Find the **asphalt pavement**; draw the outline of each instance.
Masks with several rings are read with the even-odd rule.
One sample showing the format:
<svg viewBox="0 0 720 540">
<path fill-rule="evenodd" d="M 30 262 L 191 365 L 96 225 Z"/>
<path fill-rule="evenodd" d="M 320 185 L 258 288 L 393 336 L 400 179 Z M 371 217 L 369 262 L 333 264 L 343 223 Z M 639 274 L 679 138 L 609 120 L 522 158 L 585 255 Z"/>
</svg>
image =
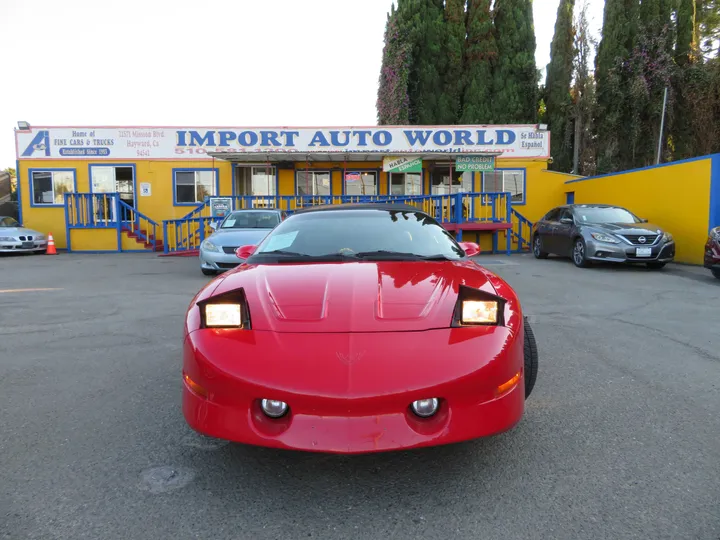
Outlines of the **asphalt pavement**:
<svg viewBox="0 0 720 540">
<path fill-rule="evenodd" d="M 152 254 L 96 255 L 63 254 L 56 256 L 0 257 L 0 539 L 301 539 L 613 539 L 720 540 L 720 282 L 700 268 L 671 265 L 660 271 L 619 267 L 576 269 L 568 260 L 537 261 L 526 255 L 481 256 L 477 259 L 514 285 L 535 330 L 540 352 L 540 372 L 523 421 L 512 431 L 492 438 L 425 450 L 348 457 L 262 449 L 208 440 L 193 433 L 184 422 L 180 406 L 182 320 L 190 298 L 207 281 L 194 258 L 162 258 Z"/>
</svg>

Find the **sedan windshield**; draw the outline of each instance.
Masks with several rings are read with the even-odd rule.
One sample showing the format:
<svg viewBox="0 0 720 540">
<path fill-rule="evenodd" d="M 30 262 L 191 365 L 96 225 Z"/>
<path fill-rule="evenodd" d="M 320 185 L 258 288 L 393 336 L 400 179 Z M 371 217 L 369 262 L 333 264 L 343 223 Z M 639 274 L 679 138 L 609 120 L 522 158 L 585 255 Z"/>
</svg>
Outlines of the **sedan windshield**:
<svg viewBox="0 0 720 540">
<path fill-rule="evenodd" d="M 10 217 L 2 217 L 4 218 L 0 218 L 0 227 L 4 227 L 11 228 L 20 227 L 20 224 L 14 219 Z"/>
<path fill-rule="evenodd" d="M 591 223 L 640 223 L 641 220 L 628 211 L 622 208 L 612 207 L 581 207 L 575 209 L 576 214 L 580 222 Z"/>
<path fill-rule="evenodd" d="M 248 211 L 234 212 L 228 215 L 221 225 L 220 229 L 273 229 L 280 221 L 280 215 L 276 212 Z"/>
<path fill-rule="evenodd" d="M 465 257 L 465 253 L 452 236 L 434 220 L 425 214 L 413 211 L 379 209 L 327 210 L 291 216 L 271 232 L 259 246 L 252 258 L 256 263 L 275 258 L 278 262 L 294 260 L 323 259 L 332 261 L 349 259 L 356 260 L 457 260 Z"/>
</svg>

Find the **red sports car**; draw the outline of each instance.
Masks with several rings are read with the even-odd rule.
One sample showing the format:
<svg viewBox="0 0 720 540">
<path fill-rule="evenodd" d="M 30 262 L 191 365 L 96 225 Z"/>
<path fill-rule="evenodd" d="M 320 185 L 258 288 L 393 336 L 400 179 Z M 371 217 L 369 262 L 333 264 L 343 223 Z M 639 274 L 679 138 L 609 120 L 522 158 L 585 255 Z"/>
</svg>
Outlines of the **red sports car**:
<svg viewBox="0 0 720 540">
<path fill-rule="evenodd" d="M 710 232 L 705 247 L 704 266 L 709 269 L 716 278 L 720 279 L 720 227 L 715 227 Z"/>
<path fill-rule="evenodd" d="M 451 443 L 497 434 L 509 430 L 520 421 L 539 369 L 535 339 L 514 290 L 504 281 L 468 257 L 479 253 L 478 245 L 459 243 L 434 219 L 411 205 L 362 204 L 311 208 L 294 213 L 274 229 L 258 246 L 242 246 L 237 255 L 247 261 L 204 287 L 191 302 L 185 321 L 183 371 L 183 413 L 190 427 L 204 435 L 246 444 L 319 452 L 360 453 L 406 449 Z"/>
</svg>

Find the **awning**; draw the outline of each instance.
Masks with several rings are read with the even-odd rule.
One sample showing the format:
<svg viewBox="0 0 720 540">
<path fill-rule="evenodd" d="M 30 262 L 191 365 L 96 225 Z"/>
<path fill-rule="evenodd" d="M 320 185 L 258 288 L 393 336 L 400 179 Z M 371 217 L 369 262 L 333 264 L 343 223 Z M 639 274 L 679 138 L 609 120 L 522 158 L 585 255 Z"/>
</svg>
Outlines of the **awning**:
<svg viewBox="0 0 720 540">
<path fill-rule="evenodd" d="M 339 163 L 348 162 L 381 162 L 385 156 L 421 158 L 426 161 L 452 162 L 457 157 L 464 155 L 501 156 L 502 152 L 490 153 L 462 153 L 456 152 L 418 153 L 396 153 L 388 154 L 380 152 L 325 152 L 311 153 L 287 151 L 280 152 L 207 152 L 207 155 L 215 159 L 236 163 L 277 163 L 290 162 L 294 163 L 333 162 Z"/>
</svg>

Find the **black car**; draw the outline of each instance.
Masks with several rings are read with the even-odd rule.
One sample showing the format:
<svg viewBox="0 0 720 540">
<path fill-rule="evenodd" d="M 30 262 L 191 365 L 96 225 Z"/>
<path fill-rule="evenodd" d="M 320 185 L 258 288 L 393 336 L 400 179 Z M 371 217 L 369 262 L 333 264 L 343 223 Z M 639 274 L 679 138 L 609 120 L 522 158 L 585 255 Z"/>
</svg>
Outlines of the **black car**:
<svg viewBox="0 0 720 540">
<path fill-rule="evenodd" d="M 533 253 L 537 259 L 545 259 L 550 254 L 571 258 L 576 266 L 584 268 L 595 262 L 642 263 L 653 269 L 660 269 L 675 258 L 675 244 L 671 234 L 635 215 L 626 209 L 618 206 L 595 204 L 572 204 L 556 207 L 533 225 L 532 241 Z"/>
</svg>

